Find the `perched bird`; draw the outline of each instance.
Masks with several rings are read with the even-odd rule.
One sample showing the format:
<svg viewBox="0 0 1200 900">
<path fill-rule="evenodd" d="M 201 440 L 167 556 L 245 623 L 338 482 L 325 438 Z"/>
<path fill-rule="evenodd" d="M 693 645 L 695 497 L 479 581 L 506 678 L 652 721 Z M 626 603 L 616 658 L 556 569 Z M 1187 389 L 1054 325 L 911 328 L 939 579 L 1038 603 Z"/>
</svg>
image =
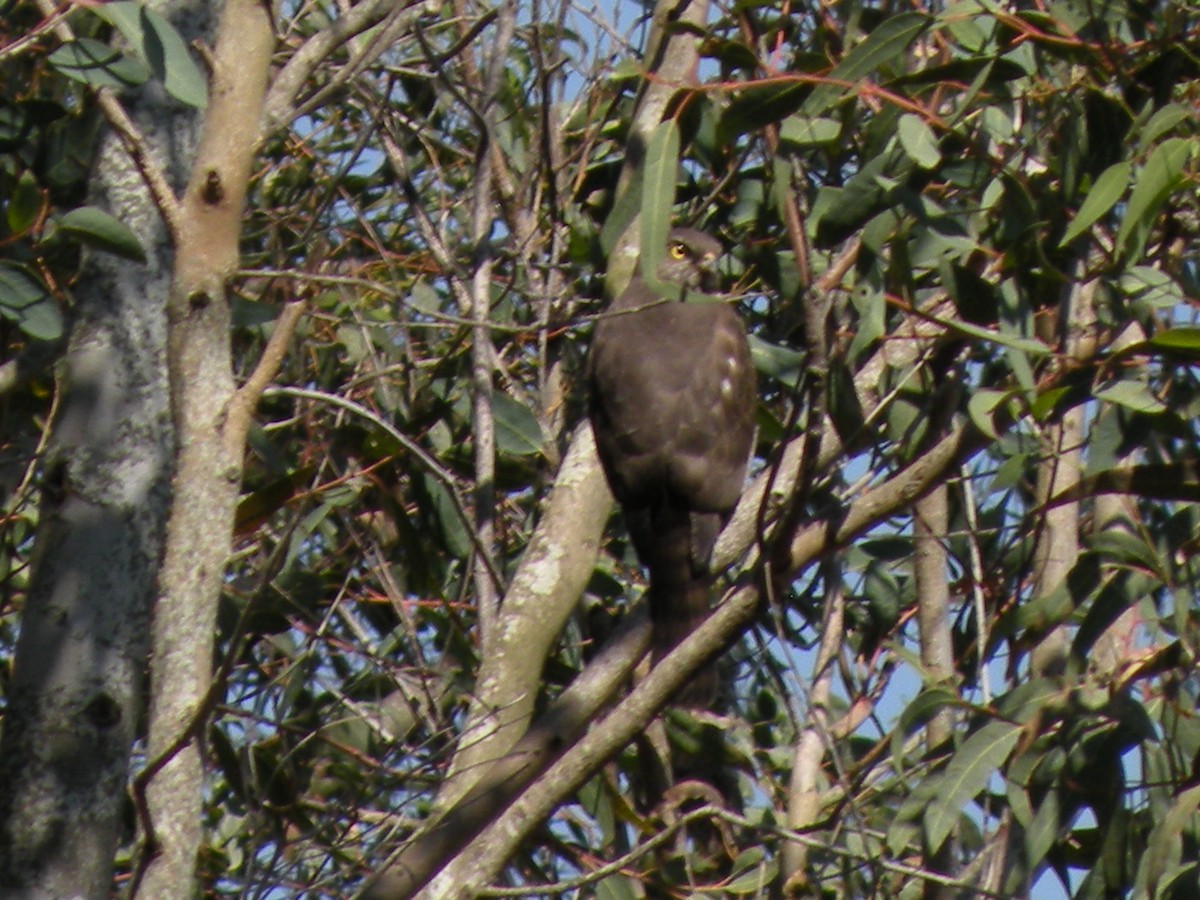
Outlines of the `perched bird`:
<svg viewBox="0 0 1200 900">
<path fill-rule="evenodd" d="M 688 290 L 712 291 L 716 273 L 711 268 L 723 250 L 716 239 L 693 228 L 673 228 L 658 273 L 661 281 L 684 287 L 683 300 L 665 300 L 637 275 L 597 322 L 587 364 L 590 416 L 603 469 L 625 518 L 637 555 L 649 574 L 649 606 L 653 627 L 653 654 L 656 663 L 707 617 L 713 580 L 707 561 L 721 528 L 733 510 L 743 486 L 753 436 L 756 390 L 746 333 L 734 308 L 722 302 L 687 302 Z M 675 698 L 684 705 L 703 706 L 715 695 L 716 674 L 712 669 L 700 674 Z"/>
</svg>

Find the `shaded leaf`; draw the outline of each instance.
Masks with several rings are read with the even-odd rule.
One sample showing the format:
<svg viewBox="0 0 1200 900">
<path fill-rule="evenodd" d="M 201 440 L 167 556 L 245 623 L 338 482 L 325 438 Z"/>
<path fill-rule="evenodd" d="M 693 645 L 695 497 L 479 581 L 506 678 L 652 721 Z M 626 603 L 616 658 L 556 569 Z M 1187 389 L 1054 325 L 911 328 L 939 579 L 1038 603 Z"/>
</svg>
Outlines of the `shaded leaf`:
<svg viewBox="0 0 1200 900">
<path fill-rule="evenodd" d="M 1143 889 L 1138 896 L 1155 896 L 1160 882 L 1179 865 L 1183 855 L 1183 832 L 1190 824 L 1193 837 L 1196 832 L 1195 822 L 1200 808 L 1200 786 L 1195 786 L 1183 791 L 1175 798 L 1166 814 L 1156 825 L 1148 840 L 1146 853 L 1142 855 L 1137 877 L 1137 885 Z"/>
<path fill-rule="evenodd" d="M 59 227 L 83 243 L 138 262 L 145 262 L 146 258 L 144 249 L 135 234 L 121 221 L 102 209 L 92 206 L 85 206 L 73 210 L 62 216 L 58 223 Z"/>
<path fill-rule="evenodd" d="M 783 120 L 799 110 L 813 90 L 812 85 L 806 81 L 781 80 L 750 85 L 738 91 L 722 115 L 717 128 L 718 141 L 727 145 L 734 142 L 741 136 L 755 131 L 767 125 Z"/>
<path fill-rule="evenodd" d="M 545 444 L 545 438 L 540 424 L 530 409 L 518 400 L 503 392 L 498 391 L 493 394 L 492 405 L 495 423 L 497 448 L 500 452 L 517 456 L 533 455 L 543 452 Z"/>
<path fill-rule="evenodd" d="M 856 82 L 865 77 L 881 65 L 901 59 L 909 46 L 929 26 L 930 18 L 921 13 L 909 12 L 887 17 L 827 75 L 829 82 L 817 86 L 802 107 L 805 113 L 811 116 L 819 116 L 845 96 L 856 91 Z"/>
<path fill-rule="evenodd" d="M 804 366 L 805 354 L 788 347 L 768 342 L 754 334 L 748 335 L 752 362 L 757 370 L 763 374 L 789 384 L 794 384 Z"/>
<path fill-rule="evenodd" d="M 465 558 L 472 550 L 472 543 L 456 504 L 445 485 L 434 476 L 427 473 L 422 473 L 423 486 L 429 498 L 447 550 L 456 558 Z"/>
<path fill-rule="evenodd" d="M 1011 396 L 1010 392 L 987 389 L 980 389 L 973 393 L 968 403 L 968 413 L 973 424 L 984 434 L 993 439 L 997 439 L 998 435 L 992 418 L 995 408 Z"/>
<path fill-rule="evenodd" d="M 175 98 L 194 107 L 203 108 L 207 102 L 207 82 L 203 71 L 192 57 L 186 44 L 174 27 L 161 13 L 133 0 L 119 0 L 98 6 L 95 12 L 116 27 L 130 44 L 138 58 Z"/>
<path fill-rule="evenodd" d="M 936 684 L 925 688 L 905 707 L 899 718 L 900 731 L 907 736 L 928 723 L 942 710 L 949 707 L 962 707 L 963 703 L 956 690 L 945 685 Z"/>
<path fill-rule="evenodd" d="M 56 302 L 39 281 L 24 269 L 7 263 L 0 263 L 0 315 L 17 323 L 21 330 L 31 337 L 49 341 L 56 340 L 62 336 L 64 323 Z"/>
<path fill-rule="evenodd" d="M 144 64 L 98 41 L 90 39 L 79 39 L 65 44 L 49 55 L 48 61 L 54 68 L 71 79 L 96 87 L 122 88 L 142 84 L 149 78 L 150 73 Z"/>
<path fill-rule="evenodd" d="M 924 814 L 924 828 L 928 849 L 936 852 L 956 825 L 965 805 L 985 789 L 988 781 L 1014 749 L 1022 731 L 1022 727 L 999 719 L 987 723 L 967 739 L 954 755 L 944 771 L 935 779 L 939 787 L 935 797 Z"/>
<path fill-rule="evenodd" d="M 1121 197 L 1128 185 L 1131 166 L 1130 161 L 1123 161 L 1110 166 L 1096 180 L 1064 234 L 1059 246 L 1066 246 L 1092 226 L 1096 221 L 1109 212 Z"/>
</svg>

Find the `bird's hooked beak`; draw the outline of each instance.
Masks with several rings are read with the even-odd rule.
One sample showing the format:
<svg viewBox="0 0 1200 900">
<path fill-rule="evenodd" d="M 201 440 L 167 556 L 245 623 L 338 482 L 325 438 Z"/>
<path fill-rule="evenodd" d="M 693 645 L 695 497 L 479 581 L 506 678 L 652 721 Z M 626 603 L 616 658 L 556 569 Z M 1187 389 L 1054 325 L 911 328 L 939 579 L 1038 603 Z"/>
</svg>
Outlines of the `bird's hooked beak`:
<svg viewBox="0 0 1200 900">
<path fill-rule="evenodd" d="M 704 255 L 699 261 L 699 288 L 706 293 L 715 293 L 719 291 L 720 285 L 720 280 L 717 266 L 718 254 L 710 252 Z"/>
</svg>

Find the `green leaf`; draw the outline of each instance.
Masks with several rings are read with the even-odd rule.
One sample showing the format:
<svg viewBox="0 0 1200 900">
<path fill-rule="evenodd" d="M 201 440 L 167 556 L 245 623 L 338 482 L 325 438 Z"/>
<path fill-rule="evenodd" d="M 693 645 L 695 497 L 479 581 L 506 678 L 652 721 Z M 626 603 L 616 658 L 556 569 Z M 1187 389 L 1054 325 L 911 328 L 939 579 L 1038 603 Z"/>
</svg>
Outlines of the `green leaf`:
<svg viewBox="0 0 1200 900">
<path fill-rule="evenodd" d="M 941 162 L 941 156 L 937 139 L 933 131 L 922 117 L 907 113 L 899 120 L 898 131 L 899 141 L 906 154 L 920 167 L 926 169 L 933 169 Z"/>
<path fill-rule="evenodd" d="M 418 312 L 430 315 L 435 315 L 441 312 L 443 305 L 443 298 L 423 279 L 419 279 L 412 284 L 406 302 L 409 307 Z"/>
<path fill-rule="evenodd" d="M 628 876 L 617 873 L 606 877 L 597 883 L 595 887 L 595 894 L 596 900 L 635 900 L 643 894 L 638 884 L 639 891 L 634 889 L 635 882 Z"/>
<path fill-rule="evenodd" d="M 748 338 L 750 346 L 752 362 L 757 370 L 764 375 L 793 385 L 804 366 L 805 355 L 790 348 L 768 342 L 751 333 Z"/>
<path fill-rule="evenodd" d="M 446 548 L 453 557 L 460 559 L 466 558 L 472 550 L 472 543 L 454 499 L 444 484 L 431 474 L 423 473 L 422 480 L 433 509 L 434 516 L 439 526 Z"/>
<path fill-rule="evenodd" d="M 55 300 L 35 277 L 24 269 L 8 263 L 0 263 L 0 315 L 16 323 L 20 329 L 32 338 L 49 341 L 57 340 L 63 333 L 63 320 Z"/>
<path fill-rule="evenodd" d="M 771 81 L 750 85 L 738 91 L 721 116 L 717 129 L 717 141 L 723 145 L 729 145 L 745 134 L 751 133 L 765 126 L 789 117 L 800 108 L 813 89 L 810 83 L 789 81 Z"/>
<path fill-rule="evenodd" d="M 1086 659 L 1092 648 L 1106 630 L 1127 610 L 1136 606 L 1140 598 L 1151 595 L 1162 586 L 1161 579 L 1143 575 L 1134 576 L 1127 570 L 1122 570 L 1109 580 L 1098 593 L 1088 606 L 1087 611 L 1072 641 L 1072 654 L 1081 659 Z M 1128 540 L 1137 540 L 1129 535 Z M 1161 572 L 1160 564 L 1157 568 Z"/>
<path fill-rule="evenodd" d="M 1145 153 L 1159 138 L 1179 125 L 1194 119 L 1195 111 L 1180 104 L 1169 104 L 1156 111 L 1144 128 L 1140 130 L 1138 148 L 1138 154 Z"/>
<path fill-rule="evenodd" d="M 492 405 L 495 424 L 497 449 L 502 453 L 518 456 L 536 455 L 542 452 L 545 445 L 545 438 L 540 424 L 530 409 L 523 403 L 503 392 L 497 391 L 493 396 Z"/>
<path fill-rule="evenodd" d="M 951 759 L 944 772 L 937 776 L 939 790 L 924 814 L 924 829 L 928 848 L 934 852 L 938 850 L 956 824 L 965 805 L 985 789 L 988 781 L 1010 754 L 1021 736 L 1022 727 L 999 719 L 987 723 L 967 739 Z"/>
<path fill-rule="evenodd" d="M 1093 392 L 1093 396 L 1097 399 L 1119 405 L 1137 412 L 1153 414 L 1161 413 L 1167 411 L 1167 405 L 1153 393 L 1145 383 L 1134 381 L 1118 381 L 1109 386 Z"/>
<path fill-rule="evenodd" d="M 803 105 L 803 111 L 810 116 L 819 116 L 844 97 L 855 92 L 859 81 L 883 64 L 902 59 L 908 47 L 928 26 L 931 20 L 923 13 L 909 12 L 887 17 L 827 75 L 829 82 L 818 85 Z"/>
<path fill-rule="evenodd" d="M 835 119 L 823 117 L 811 117 L 800 115 L 793 115 L 784 120 L 780 126 L 779 137 L 782 142 L 801 147 L 829 144 L 837 140 L 841 132 L 841 123 Z"/>
<path fill-rule="evenodd" d="M 65 44 L 48 56 L 50 65 L 69 78 L 96 87 L 109 87 L 118 89 L 142 84 L 149 78 L 150 72 L 144 64 L 98 41 L 90 39 L 79 39 Z"/>
<path fill-rule="evenodd" d="M 1183 791 L 1175 798 L 1166 814 L 1157 822 L 1146 843 L 1147 851 L 1142 857 L 1137 877 L 1137 885 L 1143 889 L 1137 896 L 1154 896 L 1161 880 L 1179 864 L 1183 856 L 1183 832 L 1194 820 L 1200 805 L 1200 785 Z"/>
<path fill-rule="evenodd" d="M 996 700 L 994 704 L 996 711 L 1005 718 L 1020 723 L 1028 722 L 1050 711 L 1061 711 L 1066 701 L 1067 691 L 1059 680 L 1051 678 L 1037 678 L 1022 683 Z"/>
<path fill-rule="evenodd" d="M 191 55 L 185 42 L 170 22 L 157 11 L 133 0 L 120 0 L 97 7 L 95 12 L 116 27 L 128 41 L 137 57 L 164 85 L 168 93 L 185 103 L 202 109 L 207 104 L 207 85 L 205 75 Z"/>
<path fill-rule="evenodd" d="M 1030 412 L 1037 421 L 1044 421 L 1056 408 L 1059 402 L 1070 394 L 1072 389 L 1068 386 L 1061 386 L 1040 391 L 1030 404 Z"/>
<path fill-rule="evenodd" d="M 657 271 L 663 255 L 672 219 L 680 149 L 680 134 L 677 122 L 672 118 L 660 123 L 651 134 L 647 145 L 641 202 L 640 233 L 641 271 L 647 282 L 658 282 Z"/>
<path fill-rule="evenodd" d="M 102 209 L 92 206 L 84 206 L 71 211 L 62 216 L 58 223 L 60 229 L 70 234 L 82 243 L 104 250 L 134 261 L 146 262 L 145 252 L 136 235 L 121 221 Z"/>
<path fill-rule="evenodd" d="M 968 413 L 973 424 L 984 434 L 994 440 L 999 438 L 992 417 L 995 410 L 999 405 L 1011 396 L 1011 392 L 988 389 L 976 390 L 968 402 Z"/>
<path fill-rule="evenodd" d="M 769 886 L 773 884 L 778 873 L 778 861 L 773 858 L 767 861 L 762 862 L 734 877 L 724 884 L 721 894 L 736 896 L 764 896 Z"/>
<path fill-rule="evenodd" d="M 1148 307 L 1152 310 L 1167 308 L 1184 302 L 1185 298 L 1182 288 L 1169 274 L 1149 266 L 1134 266 L 1122 273 L 1119 282 L 1120 290 L 1136 304 Z"/>
<path fill-rule="evenodd" d="M 156 76 L 162 80 L 167 91 L 178 100 L 196 108 L 204 108 L 207 103 L 207 82 L 205 74 L 190 53 L 183 39 L 167 19 L 154 9 L 143 7 L 141 13 L 143 32 L 145 36 L 144 47 L 148 63 Z"/>
<path fill-rule="evenodd" d="M 10 233 L 18 235 L 26 231 L 36 222 L 42 204 L 41 195 L 36 179 L 30 171 L 24 171 L 18 180 L 6 208 L 6 219 Z"/>
<path fill-rule="evenodd" d="M 1182 182 L 1185 165 L 1196 149 L 1195 141 L 1183 138 L 1172 138 L 1164 142 L 1154 150 L 1140 174 L 1131 193 L 1115 243 L 1120 256 L 1124 260 L 1138 259 L 1161 207 Z"/>
<path fill-rule="evenodd" d="M 1059 246 L 1066 246 L 1092 226 L 1096 221 L 1109 212 L 1121 197 L 1128 185 L 1131 166 L 1130 161 L 1121 161 L 1107 168 L 1096 180 L 1064 234 Z"/>
<path fill-rule="evenodd" d="M 930 722 L 939 712 L 948 707 L 959 707 L 964 705 L 957 692 L 948 686 L 936 684 L 922 690 L 908 705 L 902 712 L 899 720 L 900 732 L 905 735 L 909 735 Z"/>
<path fill-rule="evenodd" d="M 919 848 L 913 846 L 920 831 L 919 823 L 922 815 L 937 799 L 942 779 L 937 775 L 919 781 L 905 796 L 888 827 L 886 841 L 888 849 L 894 858 L 905 856 Z"/>
<path fill-rule="evenodd" d="M 1146 343 L 1155 349 L 1186 354 L 1200 354 L 1200 327 L 1194 326 L 1181 326 L 1168 329 L 1149 338 Z"/>
<path fill-rule="evenodd" d="M 1025 847 L 1028 864 L 1032 867 L 1037 867 L 1056 841 L 1062 825 L 1059 793 L 1056 787 L 1047 791 L 1035 813 L 1033 820 L 1025 832 Z"/>
<path fill-rule="evenodd" d="M 937 319 L 940 323 L 952 330 L 1021 352 L 1041 356 L 1047 355 L 1051 352 L 1049 347 L 1037 339 L 995 331 L 959 320 Z"/>
</svg>

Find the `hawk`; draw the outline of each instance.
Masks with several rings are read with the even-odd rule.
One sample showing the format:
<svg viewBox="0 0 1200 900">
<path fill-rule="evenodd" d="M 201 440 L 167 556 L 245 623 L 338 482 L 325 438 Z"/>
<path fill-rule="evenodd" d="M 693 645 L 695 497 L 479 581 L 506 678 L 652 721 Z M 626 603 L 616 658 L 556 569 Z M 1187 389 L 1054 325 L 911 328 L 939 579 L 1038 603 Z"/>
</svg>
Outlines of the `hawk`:
<svg viewBox="0 0 1200 900">
<path fill-rule="evenodd" d="M 734 308 L 722 302 L 686 302 L 688 290 L 712 290 L 716 275 L 711 268 L 723 251 L 717 239 L 691 228 L 673 228 L 670 233 L 658 278 L 683 288 L 683 300 L 665 300 L 637 274 L 597 323 L 587 363 L 589 412 L 603 470 L 624 515 L 637 555 L 649 574 L 649 606 L 653 627 L 653 657 L 656 663 L 707 617 L 713 578 L 707 562 L 716 539 L 741 494 L 753 437 L 756 390 L 746 333 Z M 706 671 L 676 698 L 685 705 L 700 705 L 712 699 L 716 685 L 715 671 Z"/>
</svg>

